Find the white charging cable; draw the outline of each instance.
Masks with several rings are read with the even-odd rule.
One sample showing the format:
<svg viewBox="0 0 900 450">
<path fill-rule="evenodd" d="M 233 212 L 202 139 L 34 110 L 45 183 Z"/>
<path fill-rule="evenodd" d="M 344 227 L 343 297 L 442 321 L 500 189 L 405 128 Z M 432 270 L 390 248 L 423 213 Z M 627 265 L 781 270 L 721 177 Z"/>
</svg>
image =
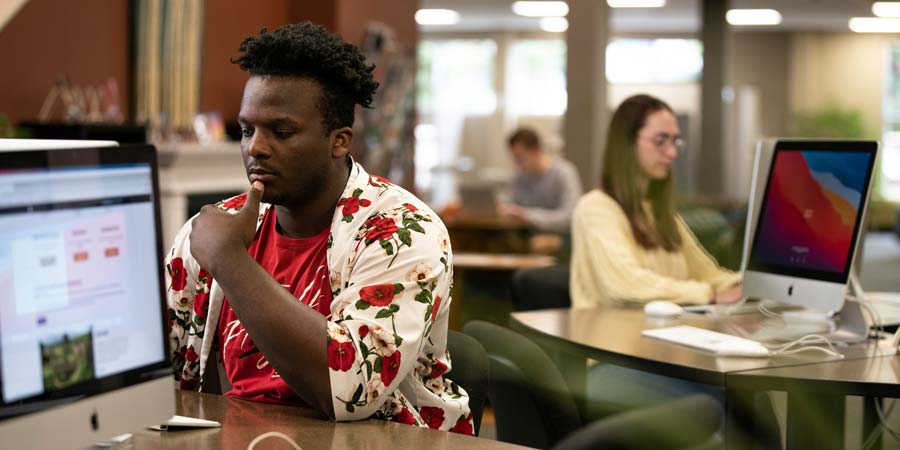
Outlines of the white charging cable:
<svg viewBox="0 0 900 450">
<path fill-rule="evenodd" d="M 844 355 L 836 351 L 832 342 L 826 337 L 822 335 L 811 334 L 782 345 L 762 344 L 766 347 L 770 349 L 770 356 L 785 355 L 794 354 L 807 351 L 817 351 L 841 359 L 845 358 Z M 827 348 L 818 346 L 815 344 L 826 344 Z"/>
<path fill-rule="evenodd" d="M 277 437 L 282 439 L 288 442 L 294 449 L 299 450 L 303 449 L 292 439 L 288 436 L 282 433 L 274 431 L 270 431 L 262 434 L 253 439 L 248 446 L 246 450 L 253 450 L 256 445 L 263 440 L 272 437 Z"/>
</svg>

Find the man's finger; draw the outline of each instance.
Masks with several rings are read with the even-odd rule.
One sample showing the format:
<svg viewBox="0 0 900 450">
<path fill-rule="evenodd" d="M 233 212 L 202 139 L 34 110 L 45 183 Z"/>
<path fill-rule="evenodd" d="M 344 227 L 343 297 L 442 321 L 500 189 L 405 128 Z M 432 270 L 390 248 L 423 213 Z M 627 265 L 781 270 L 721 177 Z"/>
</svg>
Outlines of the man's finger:
<svg viewBox="0 0 900 450">
<path fill-rule="evenodd" d="M 252 213 L 254 216 L 258 214 L 259 210 L 259 206 L 264 192 L 264 184 L 260 181 L 254 181 L 247 193 L 247 196 L 245 204 L 241 210 L 241 212 L 247 211 L 248 214 Z"/>
</svg>

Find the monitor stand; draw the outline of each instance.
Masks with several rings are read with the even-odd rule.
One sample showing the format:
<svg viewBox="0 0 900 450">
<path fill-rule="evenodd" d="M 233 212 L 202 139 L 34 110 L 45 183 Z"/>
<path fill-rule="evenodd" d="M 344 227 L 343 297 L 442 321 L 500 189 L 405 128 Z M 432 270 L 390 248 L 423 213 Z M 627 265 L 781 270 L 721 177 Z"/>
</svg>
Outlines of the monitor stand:
<svg viewBox="0 0 900 450">
<path fill-rule="evenodd" d="M 846 298 L 842 308 L 836 316 L 837 320 L 837 328 L 831 333 L 827 337 L 833 341 L 848 343 L 858 343 L 866 341 L 869 336 L 869 326 L 864 317 L 861 306 L 855 299 L 851 300 Z"/>
</svg>

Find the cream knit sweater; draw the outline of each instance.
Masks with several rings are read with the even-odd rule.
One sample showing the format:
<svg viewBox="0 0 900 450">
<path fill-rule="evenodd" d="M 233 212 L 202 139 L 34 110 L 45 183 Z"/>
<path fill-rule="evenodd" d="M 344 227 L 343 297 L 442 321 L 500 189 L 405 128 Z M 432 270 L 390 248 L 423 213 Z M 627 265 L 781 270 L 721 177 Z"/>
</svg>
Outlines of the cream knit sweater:
<svg viewBox="0 0 900 450">
<path fill-rule="evenodd" d="M 571 264 L 570 287 L 573 308 L 586 308 L 601 304 L 635 302 L 642 303 L 654 300 L 666 300 L 687 304 L 708 304 L 714 291 L 719 291 L 740 282 L 740 274 L 723 269 L 715 261 L 701 246 L 681 218 L 677 216 L 677 225 L 682 238 L 682 247 L 672 253 L 661 249 L 648 250 L 640 246 L 635 239 L 624 211 L 614 199 L 596 188 L 585 195 L 579 200 L 573 213 L 572 228 L 573 248 Z"/>
</svg>

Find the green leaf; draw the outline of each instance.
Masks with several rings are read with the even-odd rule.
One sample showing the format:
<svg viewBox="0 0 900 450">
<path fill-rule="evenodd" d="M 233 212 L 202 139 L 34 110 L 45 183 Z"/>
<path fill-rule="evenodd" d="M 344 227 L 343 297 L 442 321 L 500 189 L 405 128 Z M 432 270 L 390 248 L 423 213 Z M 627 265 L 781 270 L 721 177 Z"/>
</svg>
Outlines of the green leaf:
<svg viewBox="0 0 900 450">
<path fill-rule="evenodd" d="M 360 188 L 357 188 L 353 191 L 352 195 L 353 197 L 357 197 L 361 195 L 363 192 L 364 191 Z"/>
<path fill-rule="evenodd" d="M 352 221 L 353 216 L 348 214 L 349 215 L 344 215 L 342 219 L 343 222 L 347 222 L 348 223 Z"/>
<path fill-rule="evenodd" d="M 413 223 L 410 225 L 406 227 L 421 234 L 425 234 L 425 230 L 417 223 Z"/>
<path fill-rule="evenodd" d="M 363 392 L 363 386 L 364 385 L 360 384 L 354 393 L 353 398 L 349 401 L 352 403 L 357 403 L 361 397 L 361 396 Z"/>
<path fill-rule="evenodd" d="M 415 297 L 416 302 L 424 303 L 431 303 L 432 296 L 430 291 L 426 289 L 422 289 Z"/>
<path fill-rule="evenodd" d="M 391 308 L 386 308 L 381 310 L 376 314 L 375 318 L 378 319 L 391 317 L 393 313 L 394 312 L 389 309 Z"/>
<path fill-rule="evenodd" d="M 427 321 L 430 319 L 432 311 L 432 306 L 430 303 L 427 308 L 424 316 L 424 320 Z"/>
<path fill-rule="evenodd" d="M 371 305 L 363 300 L 358 300 L 355 305 L 357 309 L 363 310 L 368 309 Z"/>
<path fill-rule="evenodd" d="M 384 239 L 379 242 L 381 246 L 385 250 L 387 255 L 393 255 L 394 251 L 393 245 L 391 241 L 387 239 Z"/>
<path fill-rule="evenodd" d="M 402 344 L 403 340 L 400 336 L 395 333 L 394 335 L 395 341 L 395 345 L 399 347 Z"/>
<path fill-rule="evenodd" d="M 355 409 L 353 405 L 354 404 L 347 402 L 349 403 L 345 403 L 346 407 L 346 409 L 349 413 L 353 413 Z"/>
<path fill-rule="evenodd" d="M 390 304 L 388 307 L 389 310 L 393 313 L 395 313 L 399 311 L 400 307 L 399 305 L 395 304 Z"/>
<path fill-rule="evenodd" d="M 365 363 L 367 371 L 367 377 L 370 378 L 371 378 L 373 371 L 372 363 L 370 361 L 366 360 Z"/>
<path fill-rule="evenodd" d="M 395 283 L 394 286 L 394 293 L 395 295 L 400 293 L 401 292 L 405 289 L 404 286 L 400 283 Z"/>
<path fill-rule="evenodd" d="M 383 358 L 382 357 L 378 357 L 375 361 L 374 366 L 374 371 L 380 373 L 382 370 L 382 362 Z"/>
<path fill-rule="evenodd" d="M 404 245 L 408 246 L 412 245 L 411 239 L 411 235 L 409 230 L 405 228 L 399 228 L 396 233 L 399 239 Z"/>
</svg>

